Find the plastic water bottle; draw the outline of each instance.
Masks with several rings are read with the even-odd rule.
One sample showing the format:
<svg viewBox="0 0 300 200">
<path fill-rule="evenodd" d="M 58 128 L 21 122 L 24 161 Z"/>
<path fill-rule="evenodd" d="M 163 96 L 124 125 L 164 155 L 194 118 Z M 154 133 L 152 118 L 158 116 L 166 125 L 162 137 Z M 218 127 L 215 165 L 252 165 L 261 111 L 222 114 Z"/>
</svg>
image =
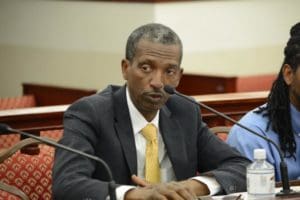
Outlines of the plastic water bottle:
<svg viewBox="0 0 300 200">
<path fill-rule="evenodd" d="M 247 187 L 248 199 L 263 199 L 265 200 L 270 199 L 274 199 L 275 197 L 275 184 L 274 167 L 266 161 L 266 153 L 265 149 L 255 149 L 254 152 L 254 162 L 247 167 Z"/>
</svg>

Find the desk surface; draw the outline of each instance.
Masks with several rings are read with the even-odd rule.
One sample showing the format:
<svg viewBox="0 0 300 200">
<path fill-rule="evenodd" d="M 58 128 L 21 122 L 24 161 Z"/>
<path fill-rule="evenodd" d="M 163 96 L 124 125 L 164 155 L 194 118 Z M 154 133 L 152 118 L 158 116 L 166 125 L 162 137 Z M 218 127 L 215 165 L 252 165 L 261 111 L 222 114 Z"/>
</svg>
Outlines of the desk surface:
<svg viewBox="0 0 300 200">
<path fill-rule="evenodd" d="M 228 195 L 220 196 L 215 196 L 211 197 L 207 196 L 203 197 L 199 197 L 199 200 L 238 200 L 248 200 L 247 196 L 247 192 L 244 192 L 240 193 L 236 193 Z M 273 200 L 279 200 L 283 199 L 294 200 L 300 200 L 300 195 L 295 195 L 297 196 L 281 197 L 277 197 L 271 199 Z M 300 186 L 292 186 L 291 188 L 296 191 L 300 192 Z M 279 193 L 282 188 L 276 188 L 276 194 L 278 191 Z M 260 200 L 264 200 L 266 199 L 262 199 Z"/>
</svg>

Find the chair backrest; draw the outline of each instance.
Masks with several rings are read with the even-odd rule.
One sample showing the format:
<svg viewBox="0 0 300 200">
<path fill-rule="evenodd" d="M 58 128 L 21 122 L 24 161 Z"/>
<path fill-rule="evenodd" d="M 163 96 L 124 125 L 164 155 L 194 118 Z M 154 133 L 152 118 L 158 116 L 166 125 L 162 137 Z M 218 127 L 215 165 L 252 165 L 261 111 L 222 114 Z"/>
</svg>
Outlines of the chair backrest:
<svg viewBox="0 0 300 200">
<path fill-rule="evenodd" d="M 14 199 L 14 195 L 22 199 L 23 200 L 29 200 L 29 197 L 22 190 L 15 186 L 11 184 L 12 180 L 11 179 L 17 180 L 19 178 L 15 178 L 17 174 L 16 173 L 17 171 L 22 170 L 20 164 L 18 164 L 19 160 L 22 163 L 28 163 L 23 159 L 16 159 L 16 162 L 13 162 L 15 158 L 9 158 L 13 155 L 19 151 L 20 149 L 29 145 L 39 144 L 42 143 L 37 140 L 29 138 L 22 140 L 13 146 L 7 149 L 0 152 L 0 196 L 4 199 Z M 21 153 L 17 153 L 15 157 L 19 154 Z M 17 182 L 21 183 L 20 181 Z"/>
<path fill-rule="evenodd" d="M 11 147 L 20 141 L 20 135 L 18 134 L 10 134 L 6 135 L 0 135 L 0 150 L 9 148 Z"/>
<path fill-rule="evenodd" d="M 13 146 L 7 149 L 0 151 L 0 199 L 12 199 L 37 200 L 41 199 L 46 200 L 52 200 L 52 169 L 54 157 L 54 148 L 43 144 L 40 142 L 34 139 L 27 138 L 27 139 L 22 140 Z M 29 146 L 35 144 L 39 144 L 40 152 L 38 155 L 29 155 L 21 153 L 19 150 L 24 147 Z M 53 136 L 51 134 L 53 131 L 55 140 L 58 140 L 62 136 L 63 132 L 62 130 L 43 131 L 41 135 Z M 9 195 L 14 197 L 8 197 Z"/>
<path fill-rule="evenodd" d="M 222 140 L 225 141 L 227 140 L 227 137 L 230 131 L 231 127 L 227 126 L 218 126 L 210 128 L 210 131 L 213 133 Z"/>
<path fill-rule="evenodd" d="M 50 138 L 56 141 L 57 141 L 61 138 L 63 134 L 63 130 L 62 129 L 58 129 L 56 130 L 48 130 L 40 131 L 40 136 Z"/>
<path fill-rule="evenodd" d="M 35 107 L 36 105 L 35 97 L 32 95 L 22 95 L 24 96 L 10 97 L 4 98 L 0 98 L 0 110 L 13 109 L 20 108 Z"/>
</svg>

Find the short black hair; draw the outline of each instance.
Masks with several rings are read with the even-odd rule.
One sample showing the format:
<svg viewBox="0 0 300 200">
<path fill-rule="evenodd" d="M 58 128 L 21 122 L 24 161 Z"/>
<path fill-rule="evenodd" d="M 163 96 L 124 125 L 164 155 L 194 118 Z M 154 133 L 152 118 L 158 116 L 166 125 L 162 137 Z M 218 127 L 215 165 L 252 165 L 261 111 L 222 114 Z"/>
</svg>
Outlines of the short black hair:
<svg viewBox="0 0 300 200">
<path fill-rule="evenodd" d="M 170 28 L 164 25 L 157 23 L 151 23 L 140 26 L 132 32 L 128 38 L 126 46 L 126 59 L 132 62 L 133 59 L 135 55 L 138 42 L 142 39 L 144 39 L 148 41 L 162 44 L 171 45 L 176 44 L 174 45 L 179 45 L 180 49 L 180 58 L 179 62 L 181 63 L 182 57 L 182 43 L 178 35 Z"/>
</svg>

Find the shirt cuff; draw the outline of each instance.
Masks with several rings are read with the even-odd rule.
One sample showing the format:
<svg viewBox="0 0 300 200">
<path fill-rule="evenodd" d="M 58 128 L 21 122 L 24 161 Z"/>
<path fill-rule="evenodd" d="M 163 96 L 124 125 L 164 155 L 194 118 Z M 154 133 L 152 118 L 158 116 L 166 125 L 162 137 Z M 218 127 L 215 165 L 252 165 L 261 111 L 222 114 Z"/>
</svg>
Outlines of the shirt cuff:
<svg viewBox="0 0 300 200">
<path fill-rule="evenodd" d="M 117 186 L 115 193 L 116 191 L 116 199 L 119 200 L 124 200 L 124 199 L 126 192 L 137 187 L 133 186 L 123 185 L 118 187 Z"/>
<path fill-rule="evenodd" d="M 219 183 L 218 183 L 214 177 L 202 176 L 198 176 L 196 177 L 192 177 L 193 180 L 196 180 L 205 184 L 208 188 L 210 192 L 210 195 L 214 195 L 221 191 L 221 187 Z"/>
</svg>

